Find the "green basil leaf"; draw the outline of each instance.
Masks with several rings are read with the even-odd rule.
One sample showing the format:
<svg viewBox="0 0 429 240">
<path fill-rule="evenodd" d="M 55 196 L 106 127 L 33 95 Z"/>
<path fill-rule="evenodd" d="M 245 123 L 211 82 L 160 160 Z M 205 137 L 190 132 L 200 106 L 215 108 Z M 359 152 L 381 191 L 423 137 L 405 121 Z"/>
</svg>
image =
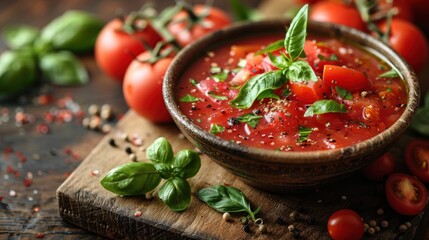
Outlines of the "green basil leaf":
<svg viewBox="0 0 429 240">
<path fill-rule="evenodd" d="M 383 73 L 378 76 L 380 78 L 396 78 L 400 76 L 398 72 L 393 68 Z"/>
<path fill-rule="evenodd" d="M 194 151 L 188 150 L 180 150 L 176 155 L 173 162 L 172 167 L 180 170 L 179 172 L 180 176 L 177 176 L 185 179 L 190 178 L 196 175 L 198 172 L 201 166 L 201 161 L 199 155 L 199 154 Z"/>
<path fill-rule="evenodd" d="M 66 50 L 78 53 L 92 51 L 94 47 L 97 36 L 103 26 L 103 22 L 93 15 L 83 11 L 74 11 L 68 11 L 53 20 L 46 26 L 42 30 L 40 36 L 40 41 L 50 45 L 54 50 Z"/>
<path fill-rule="evenodd" d="M 289 97 L 292 93 L 289 87 L 288 87 L 284 88 L 284 89 L 281 94 L 281 95 L 285 97 Z"/>
<path fill-rule="evenodd" d="M 215 134 L 222 133 L 225 129 L 226 128 L 220 125 L 215 124 L 211 124 L 210 133 Z"/>
<path fill-rule="evenodd" d="M 284 46 L 288 52 L 290 60 L 294 61 L 296 58 L 300 57 L 303 52 L 304 48 L 305 41 L 307 33 L 308 9 L 308 5 L 304 5 L 293 19 L 287 32 L 285 38 L 284 42 Z"/>
<path fill-rule="evenodd" d="M 179 99 L 179 101 L 184 102 L 194 102 L 199 101 L 199 98 L 193 96 L 189 94 L 188 94 L 183 97 Z"/>
<path fill-rule="evenodd" d="M 410 128 L 416 132 L 424 136 L 429 137 L 429 108 L 427 107 L 424 107 L 417 109 L 416 113 L 410 125 Z"/>
<path fill-rule="evenodd" d="M 339 97 L 346 100 L 352 100 L 353 98 L 352 94 L 349 91 L 338 86 L 335 86 L 336 91 Z"/>
<path fill-rule="evenodd" d="M 253 128 L 256 128 L 260 121 L 263 117 L 252 113 L 248 113 L 250 114 L 247 114 L 237 117 L 237 120 L 243 123 L 246 123 Z"/>
<path fill-rule="evenodd" d="M 259 20 L 262 18 L 262 14 L 257 10 L 249 7 L 245 5 L 242 1 L 238 0 L 229 0 L 229 4 L 230 4 L 233 15 L 236 21 L 254 21 Z"/>
<path fill-rule="evenodd" d="M 229 72 L 224 70 L 224 71 L 217 73 L 213 75 L 212 76 L 213 79 L 217 82 L 223 82 L 227 79 L 228 75 Z"/>
<path fill-rule="evenodd" d="M 274 90 L 279 88 L 283 86 L 287 81 L 280 70 L 274 70 L 276 71 L 267 72 L 253 77 L 243 85 L 235 99 L 230 102 L 231 106 L 238 108 L 247 108 L 251 107 L 253 103 L 258 97 L 261 93 L 269 89 Z"/>
<path fill-rule="evenodd" d="M 242 192 L 236 188 L 228 186 L 217 185 L 212 187 L 200 189 L 196 194 L 198 198 L 207 204 L 214 209 L 220 212 L 245 212 L 249 214 L 254 221 L 254 213 L 251 209 L 250 203 Z"/>
<path fill-rule="evenodd" d="M 88 73 L 85 68 L 77 58 L 70 52 L 64 51 L 59 52 L 54 52 L 48 53 L 42 56 L 40 60 L 40 68 L 45 79 L 46 79 L 51 83 L 57 85 L 63 86 L 67 86 L 82 85 L 88 83 L 89 79 Z"/>
<path fill-rule="evenodd" d="M 309 62 L 301 61 L 296 61 L 291 64 L 287 70 L 286 75 L 286 76 L 290 81 L 297 82 L 314 81 L 314 82 L 318 81 L 318 79 L 315 73 L 311 67 L 308 63 Z"/>
<path fill-rule="evenodd" d="M 159 174 L 161 178 L 166 179 L 170 179 L 173 175 L 173 170 L 168 164 L 162 163 L 157 163 L 153 165 Z"/>
<path fill-rule="evenodd" d="M 347 109 L 344 104 L 339 103 L 334 100 L 319 100 L 315 102 L 306 110 L 305 114 L 304 112 L 304 117 L 311 117 L 315 114 L 336 113 L 347 113 Z"/>
<path fill-rule="evenodd" d="M 178 212 L 182 211 L 189 207 L 191 200 L 191 188 L 189 184 L 186 180 L 179 178 L 175 177 L 175 178 L 170 179 L 165 182 L 160 189 L 158 193 L 160 199 L 172 210 Z"/>
<path fill-rule="evenodd" d="M 143 195 L 146 193 L 151 191 L 157 187 L 161 180 L 161 179 L 154 166 L 152 163 L 135 162 L 131 162 L 120 166 L 109 171 L 106 176 L 104 176 L 100 183 L 107 190 L 114 193 L 122 196 L 139 195 Z"/>
<path fill-rule="evenodd" d="M 39 30 L 36 28 L 29 26 L 12 26 L 5 28 L 3 31 L 3 37 L 7 46 L 12 49 L 17 49 L 25 47 L 31 47 L 39 34 Z"/>
<path fill-rule="evenodd" d="M 286 68 L 288 66 L 288 62 L 286 58 L 282 55 L 278 55 L 278 56 L 271 54 L 273 53 L 268 53 L 269 58 L 273 64 L 275 66 L 280 69 Z"/>
<path fill-rule="evenodd" d="M 278 95 L 275 94 L 273 90 L 269 89 L 266 90 L 259 94 L 256 100 L 259 100 L 268 98 L 277 99 L 277 100 L 280 99 Z"/>
<path fill-rule="evenodd" d="M 174 156 L 173 150 L 171 144 L 163 137 L 161 137 L 157 139 L 147 148 L 146 154 L 148 159 L 154 163 L 157 164 L 161 163 L 170 165 L 172 163 Z"/>
<path fill-rule="evenodd" d="M 198 82 L 194 79 L 190 78 L 189 81 L 192 85 L 197 86 L 198 84 Z"/>
<path fill-rule="evenodd" d="M 4 51 L 0 56 L 0 100 L 12 97 L 28 89 L 37 82 L 36 74 L 37 72 L 37 67 L 36 60 L 33 54 L 29 51 L 20 51 L 16 50 L 12 51 Z"/>
<path fill-rule="evenodd" d="M 260 50 L 255 53 L 254 55 L 264 54 L 271 53 L 280 49 L 284 48 L 284 39 L 279 39 L 281 40 L 277 40 L 277 41 L 270 44 L 263 49 Z"/>
<path fill-rule="evenodd" d="M 299 138 L 297 140 L 298 143 L 301 143 L 308 140 L 308 136 L 312 133 L 313 129 L 312 128 L 308 128 L 303 126 L 299 126 L 298 131 Z"/>
<path fill-rule="evenodd" d="M 213 92 L 214 91 L 209 91 L 208 94 L 209 95 L 215 99 L 223 101 L 226 100 L 228 100 L 228 97 L 222 95 L 218 95 Z"/>
</svg>

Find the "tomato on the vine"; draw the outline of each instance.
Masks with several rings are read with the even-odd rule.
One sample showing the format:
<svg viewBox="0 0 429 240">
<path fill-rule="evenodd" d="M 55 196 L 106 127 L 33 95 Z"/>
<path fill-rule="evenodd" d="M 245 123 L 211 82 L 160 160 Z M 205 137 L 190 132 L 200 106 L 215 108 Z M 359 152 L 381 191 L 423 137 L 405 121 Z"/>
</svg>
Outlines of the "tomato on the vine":
<svg viewBox="0 0 429 240">
<path fill-rule="evenodd" d="M 400 19 L 392 19 L 391 23 L 390 36 L 388 37 L 388 41 L 389 45 L 401 55 L 416 72 L 421 71 L 427 61 L 428 57 L 428 44 L 426 39 L 423 33 L 415 26 L 411 23 Z M 386 32 L 388 27 L 386 22 L 382 22 L 379 27 L 384 32 Z"/>
<path fill-rule="evenodd" d="M 414 215 L 418 214 L 423 211 L 427 203 L 427 190 L 423 183 L 417 178 L 413 176 L 408 175 L 399 173 L 394 174 L 390 175 L 385 184 L 385 191 L 387 199 L 391 207 L 397 212 L 404 215 Z"/>
<path fill-rule="evenodd" d="M 114 19 L 107 23 L 98 35 L 95 46 L 95 58 L 98 65 L 101 70 L 114 79 L 118 81 L 122 81 L 128 66 L 136 56 L 145 51 L 143 41 L 147 43 L 149 46 L 154 47 L 156 43 L 162 40 L 161 36 L 153 28 L 147 20 L 136 20 L 131 24 L 135 27 L 129 26 L 135 30 L 132 34 L 123 30 L 125 22 L 119 19 Z"/>
<path fill-rule="evenodd" d="M 394 173 L 396 168 L 396 162 L 392 154 L 388 153 L 385 153 L 385 154 L 371 162 L 370 164 L 363 169 L 363 173 L 365 177 L 371 180 L 376 181 L 381 181 L 385 179 L 385 177 L 389 176 L 389 175 Z"/>
<path fill-rule="evenodd" d="M 320 1 L 311 6 L 309 15 L 309 19 L 315 21 L 334 23 L 347 26 L 353 28 L 363 31 L 366 31 L 366 25 L 362 20 L 360 15 L 358 11 L 355 7 L 351 5 L 347 5 L 341 2 L 329 1 Z"/>
<path fill-rule="evenodd" d="M 154 63 L 144 62 L 138 61 L 141 60 L 149 59 L 152 53 L 148 52 L 144 52 L 137 57 L 137 59 L 132 62 L 128 68 L 125 75 L 123 85 L 123 93 L 128 106 L 140 115 L 154 123 L 164 123 L 171 122 L 172 119 L 165 105 L 162 93 L 162 89 L 163 77 L 172 60 L 172 57 L 166 57 L 158 60 Z"/>
<path fill-rule="evenodd" d="M 357 240 L 361 239 L 364 233 L 364 223 L 360 215 L 354 211 L 350 209 L 343 209 L 337 211 L 330 216 L 327 226 L 330 237 L 334 240 Z"/>
<path fill-rule="evenodd" d="M 429 183 L 429 142 L 421 140 L 413 140 L 407 145 L 406 152 L 406 164 L 411 173 L 418 177 L 418 178 L 424 182 Z"/>
<path fill-rule="evenodd" d="M 200 38 L 209 33 L 220 29 L 230 24 L 231 21 L 227 14 L 222 10 L 218 8 L 212 6 L 200 5 L 196 5 L 191 9 L 183 10 L 173 17 L 173 18 L 167 27 L 169 31 L 174 37 L 181 46 L 185 46 L 191 42 L 195 40 Z"/>
</svg>

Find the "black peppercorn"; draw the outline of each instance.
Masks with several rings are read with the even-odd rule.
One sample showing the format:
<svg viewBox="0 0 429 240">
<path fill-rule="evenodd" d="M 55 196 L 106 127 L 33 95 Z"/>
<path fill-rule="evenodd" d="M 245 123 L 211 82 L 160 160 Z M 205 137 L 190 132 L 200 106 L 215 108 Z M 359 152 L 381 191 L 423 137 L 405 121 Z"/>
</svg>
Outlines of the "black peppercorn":
<svg viewBox="0 0 429 240">
<path fill-rule="evenodd" d="M 126 153 L 129 154 L 133 153 L 132 149 L 130 147 L 126 147 L 125 150 Z"/>
</svg>

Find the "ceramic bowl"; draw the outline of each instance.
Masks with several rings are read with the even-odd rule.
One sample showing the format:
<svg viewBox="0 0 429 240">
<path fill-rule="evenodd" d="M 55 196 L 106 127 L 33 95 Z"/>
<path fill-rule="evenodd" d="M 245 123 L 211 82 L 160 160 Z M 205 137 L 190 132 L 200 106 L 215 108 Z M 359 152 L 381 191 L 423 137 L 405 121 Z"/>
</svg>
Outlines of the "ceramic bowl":
<svg viewBox="0 0 429 240">
<path fill-rule="evenodd" d="M 372 138 L 347 147 L 330 150 L 303 152 L 281 152 L 247 147 L 222 139 L 203 130 L 183 114 L 178 106 L 178 98 L 176 88 L 177 83 L 187 68 L 209 50 L 235 39 L 241 39 L 258 35 L 277 34 L 284 34 L 285 28 L 290 23 L 287 19 L 283 21 L 265 21 L 235 25 L 202 38 L 184 49 L 177 55 L 167 71 L 164 79 L 163 92 L 166 105 L 176 124 L 187 138 L 204 153 L 228 171 L 242 179 L 247 184 L 266 191 L 285 192 L 300 189 L 307 189 L 340 179 L 361 169 L 377 157 L 386 152 L 389 148 L 404 132 L 407 128 L 419 102 L 419 85 L 415 74 L 402 58 L 390 48 L 381 42 L 359 31 L 345 27 L 331 24 L 308 22 L 308 34 L 344 39 L 349 42 L 371 49 L 398 68 L 404 77 L 409 95 L 407 107 L 399 120 L 386 130 Z"/>
</svg>

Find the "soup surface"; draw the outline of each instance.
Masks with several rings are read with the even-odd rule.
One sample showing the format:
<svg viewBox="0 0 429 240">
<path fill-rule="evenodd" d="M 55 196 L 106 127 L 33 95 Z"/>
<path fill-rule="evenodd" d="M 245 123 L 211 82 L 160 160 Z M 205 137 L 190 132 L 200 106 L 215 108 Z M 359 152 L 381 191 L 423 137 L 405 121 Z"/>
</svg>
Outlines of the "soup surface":
<svg viewBox="0 0 429 240">
<path fill-rule="evenodd" d="M 216 48 L 192 64 L 184 74 L 177 87 L 179 99 L 179 106 L 184 114 L 203 129 L 222 138 L 247 146 L 284 151 L 301 151 L 335 149 L 360 142 L 379 134 L 393 124 L 401 115 L 406 107 L 407 91 L 403 82 L 388 64 L 361 48 L 338 40 L 308 36 L 305 45 L 302 60 L 308 62 L 317 76 L 318 81 L 286 81 L 280 88 L 258 95 L 258 99 L 247 108 L 237 107 L 233 102 L 240 90 L 249 80 L 265 73 L 278 70 L 271 59 L 282 54 L 287 55 L 284 49 L 274 51 L 270 57 L 265 53 L 255 53 L 283 36 L 271 37 L 261 36 L 251 39 L 246 39 Z"/>
</svg>

